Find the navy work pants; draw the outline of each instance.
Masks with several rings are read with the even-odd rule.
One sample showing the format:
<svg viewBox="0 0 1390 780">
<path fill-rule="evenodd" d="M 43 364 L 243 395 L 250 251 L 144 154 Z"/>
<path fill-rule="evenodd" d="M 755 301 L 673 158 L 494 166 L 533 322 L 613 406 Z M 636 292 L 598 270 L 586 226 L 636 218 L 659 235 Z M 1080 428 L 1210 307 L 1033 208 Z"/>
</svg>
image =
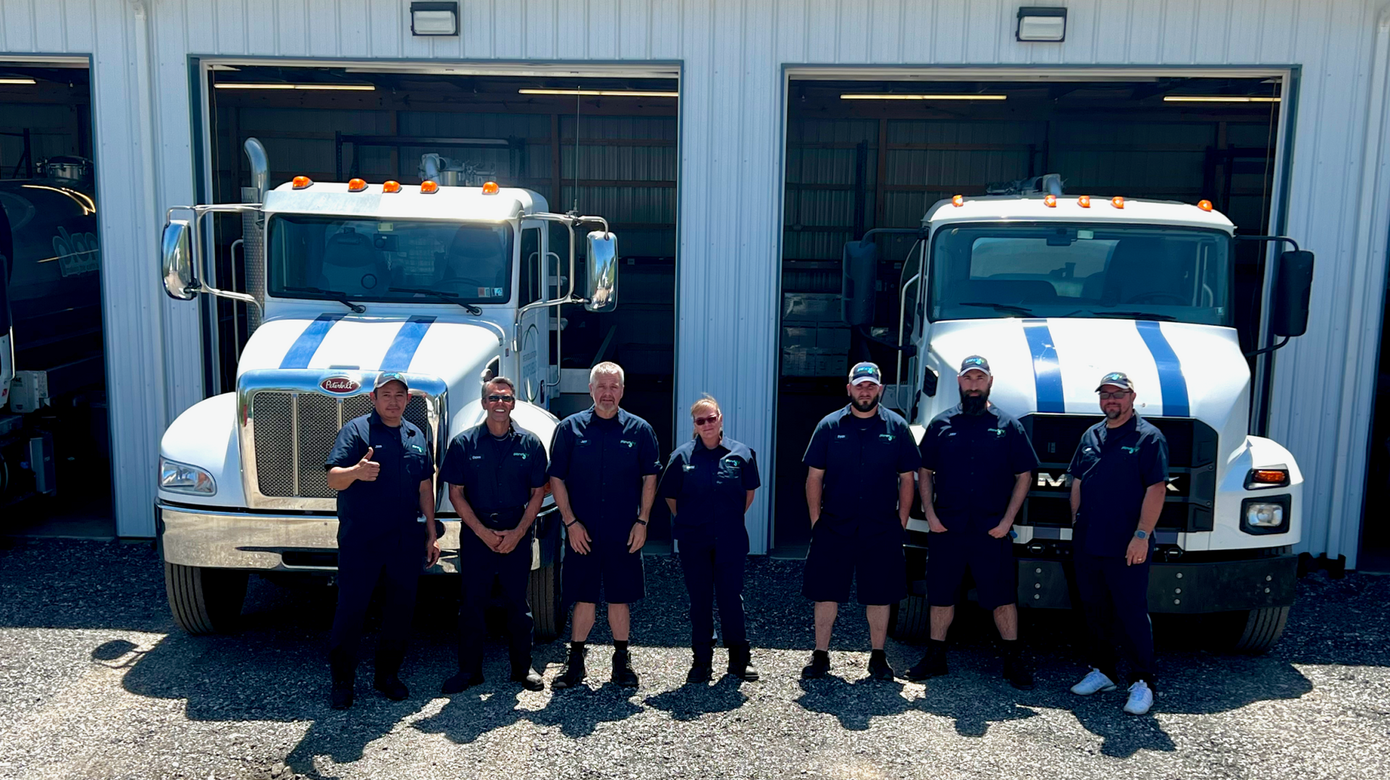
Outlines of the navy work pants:
<svg viewBox="0 0 1390 780">
<path fill-rule="evenodd" d="M 399 670 L 415 609 L 418 580 L 423 570 L 425 550 L 425 532 L 422 526 L 378 539 L 340 541 L 338 564 L 338 598 L 330 639 L 330 657 L 335 677 L 348 678 L 356 667 L 360 640 L 369 603 L 378 585 L 382 588 L 382 623 L 376 658 L 377 675 L 395 674 Z"/>
<path fill-rule="evenodd" d="M 1153 688 L 1154 644 L 1148 609 L 1149 558 L 1142 564 L 1126 565 L 1124 556 L 1096 556 L 1077 551 L 1074 559 L 1076 583 L 1087 624 L 1089 664 L 1117 683 L 1121 678 L 1117 676 L 1118 648 L 1129 668 L 1129 681 L 1144 680 Z"/>
<path fill-rule="evenodd" d="M 531 535 L 526 535 L 510 553 L 500 554 L 487 547 L 472 530 L 465 525 L 461 530 L 459 555 L 462 589 L 459 617 L 459 669 L 465 672 L 480 673 L 485 633 L 484 611 L 490 600 L 494 579 L 499 583 L 509 640 L 509 655 L 513 667 L 530 666 L 533 635 L 533 618 L 527 595 L 532 559 Z"/>
<path fill-rule="evenodd" d="M 717 599 L 725 647 L 744 643 L 746 639 L 745 615 L 742 594 L 744 583 L 745 563 L 749 548 L 749 537 L 741 522 L 737 529 L 723 529 L 718 532 L 699 526 L 684 529 L 679 536 L 679 557 L 691 603 L 690 610 L 692 646 L 698 649 L 710 647 L 715 639 L 713 609 Z"/>
</svg>

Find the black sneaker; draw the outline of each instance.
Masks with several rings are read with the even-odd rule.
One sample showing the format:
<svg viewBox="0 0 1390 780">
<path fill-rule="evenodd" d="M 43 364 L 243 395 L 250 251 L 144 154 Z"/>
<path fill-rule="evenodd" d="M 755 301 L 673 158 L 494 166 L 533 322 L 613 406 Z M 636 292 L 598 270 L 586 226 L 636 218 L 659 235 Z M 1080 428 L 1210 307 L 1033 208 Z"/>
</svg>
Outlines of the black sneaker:
<svg viewBox="0 0 1390 780">
<path fill-rule="evenodd" d="M 815 650 L 809 663 L 802 669 L 801 676 L 802 679 L 820 679 L 826 676 L 830 668 L 830 662 L 828 651 Z"/>
<path fill-rule="evenodd" d="M 352 682 L 334 682 L 332 686 L 330 706 L 335 710 L 345 710 L 351 707 L 353 703 L 354 694 Z"/>
<path fill-rule="evenodd" d="M 948 675 L 948 668 L 945 654 L 935 650 L 929 650 L 918 663 L 907 670 L 903 676 L 909 681 L 922 681 L 934 677 Z"/>
<path fill-rule="evenodd" d="M 408 688 L 394 674 L 387 677 L 379 677 L 374 680 L 374 688 L 384 696 L 393 701 L 401 701 L 406 700 L 409 696 Z"/>
<path fill-rule="evenodd" d="M 1016 690 L 1031 690 L 1035 687 L 1033 674 L 1027 663 L 1020 658 L 1006 655 L 1003 664 L 1003 676 Z"/>
<path fill-rule="evenodd" d="M 585 662 L 585 650 L 581 649 L 577 650 L 572 647 L 567 658 L 566 662 L 559 675 L 551 684 L 552 689 L 558 690 L 581 686 L 584 681 L 586 673 Z"/>
<path fill-rule="evenodd" d="M 441 687 L 441 692 L 446 695 L 458 694 L 467 689 L 483 683 L 484 679 L 480 671 L 461 671 L 446 680 Z"/>
<path fill-rule="evenodd" d="M 511 682 L 520 682 L 524 689 L 531 691 L 540 691 L 544 689 L 544 681 L 540 674 L 536 671 L 532 665 L 528 664 L 524 667 L 514 667 L 510 677 Z"/>
<path fill-rule="evenodd" d="M 639 686 L 639 678 L 632 668 L 630 661 L 630 652 L 615 650 L 612 663 L 612 670 L 611 681 L 618 686 L 635 688 Z"/>
<path fill-rule="evenodd" d="M 870 678 L 880 681 L 893 681 L 895 677 L 894 671 L 888 663 L 885 655 L 882 650 L 872 651 L 868 664 L 868 671 Z"/>
</svg>

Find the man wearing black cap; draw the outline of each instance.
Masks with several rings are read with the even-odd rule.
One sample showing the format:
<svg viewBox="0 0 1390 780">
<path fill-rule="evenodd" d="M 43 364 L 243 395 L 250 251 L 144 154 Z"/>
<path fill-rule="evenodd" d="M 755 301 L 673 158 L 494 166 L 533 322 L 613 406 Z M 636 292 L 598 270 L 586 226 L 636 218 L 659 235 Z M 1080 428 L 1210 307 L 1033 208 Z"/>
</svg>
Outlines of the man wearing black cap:
<svg viewBox="0 0 1390 780">
<path fill-rule="evenodd" d="M 1079 696 L 1114 690 L 1118 679 L 1116 645 L 1121 645 L 1129 670 L 1129 696 L 1124 709 L 1128 714 L 1145 715 L 1153 703 L 1154 648 L 1147 599 L 1149 566 L 1155 530 L 1167 491 L 1168 451 L 1164 434 L 1134 413 L 1134 383 L 1123 373 L 1115 372 L 1104 375 L 1097 390 L 1105 420 L 1085 431 L 1069 468 L 1076 586 L 1086 615 L 1091 671 L 1070 690 Z"/>
<path fill-rule="evenodd" d="M 864 361 L 852 367 L 846 388 L 852 403 L 822 419 L 813 433 L 803 460 L 808 468 L 806 496 L 813 534 L 804 570 L 803 595 L 814 602 L 815 649 L 810 662 L 802 671 L 802 679 L 824 678 L 830 667 L 828 647 L 840 603 L 849 601 L 851 582 L 856 585 L 858 602 L 866 607 L 872 650 L 867 670 L 874 680 L 893 680 L 894 673 L 883 654 L 891 606 L 907 595 L 903 534 L 911 505 L 919 455 L 907 424 L 900 415 L 879 406 L 883 378 L 877 365 Z"/>
<path fill-rule="evenodd" d="M 1029 491 L 1032 472 L 1039 464 L 1031 443 L 1020 422 L 988 401 L 993 380 L 987 359 L 973 355 L 963 360 L 958 378 L 961 403 L 932 419 L 920 443 L 919 491 L 929 526 L 928 596 L 930 604 L 930 641 L 927 655 L 904 675 L 912 681 L 946 674 L 945 641 L 967 569 L 975 581 L 980 606 L 991 610 L 1003 644 L 1004 676 L 1014 687 L 1026 690 L 1033 686 L 1032 675 L 1020 657 L 1018 637 L 1017 574 L 1010 529 Z"/>
<path fill-rule="evenodd" d="M 506 613 L 510 645 L 511 680 L 534 692 L 544 689 L 543 681 L 532 665 L 533 617 L 526 597 L 532 561 L 531 529 L 545 495 L 547 459 L 542 443 L 534 434 L 515 425 L 511 416 L 516 403 L 515 384 L 506 377 L 496 377 L 483 384 L 481 401 L 486 414 L 484 422 L 461 433 L 451 441 L 441 466 L 440 479 L 449 484 L 449 499 L 466 527 L 461 534 L 459 560 L 462 588 L 459 618 L 459 673 L 444 682 L 442 692 L 451 695 L 482 682 L 482 645 L 485 631 L 484 608 L 490 596 L 495 578 L 499 584 Z"/>
<path fill-rule="evenodd" d="M 337 492 L 338 536 L 338 600 L 330 641 L 332 684 L 331 707 L 344 710 L 352 705 L 358 645 L 371 595 L 380 579 L 384 590 L 382 627 L 375 663 L 375 688 L 391 700 L 404 700 L 410 694 L 398 675 L 404 656 L 406 639 L 414 611 L 417 583 L 423 567 L 434 564 L 439 556 L 434 519 L 433 458 L 429 443 L 420 429 L 403 418 L 409 399 L 408 379 L 399 372 L 383 372 L 377 376 L 370 396 L 374 411 L 344 424 L 325 463 L 328 486 Z"/>
</svg>

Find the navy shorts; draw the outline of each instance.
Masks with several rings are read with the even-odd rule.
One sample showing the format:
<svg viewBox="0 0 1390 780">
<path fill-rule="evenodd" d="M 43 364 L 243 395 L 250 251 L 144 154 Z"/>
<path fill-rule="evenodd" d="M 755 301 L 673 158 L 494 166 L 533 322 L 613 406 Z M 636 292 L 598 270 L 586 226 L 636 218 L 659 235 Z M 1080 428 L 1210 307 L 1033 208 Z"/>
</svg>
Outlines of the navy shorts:
<svg viewBox="0 0 1390 780">
<path fill-rule="evenodd" d="M 905 556 L 903 546 L 904 532 L 896 517 L 866 521 L 843 520 L 824 515 L 813 527 L 811 543 L 804 569 L 803 596 L 814 601 L 845 603 L 849 601 L 852 582 L 856 585 L 857 603 L 868 606 L 892 605 L 907 596 Z"/>
<path fill-rule="evenodd" d="M 948 530 L 944 533 L 929 533 L 928 540 L 927 581 L 929 605 L 940 607 L 954 606 L 959 600 L 967 569 L 975 581 L 979 605 L 987 609 L 1017 603 L 1017 566 L 1014 556 L 1011 538 L 995 539 L 985 532 L 997 523 L 969 523 L 960 519 L 954 523 L 942 519 Z"/>
<path fill-rule="evenodd" d="M 642 552 L 628 553 L 626 535 L 609 534 L 595 539 L 591 531 L 590 550 L 587 554 L 578 554 L 566 542 L 562 567 L 563 598 L 566 603 L 584 602 L 593 603 L 627 604 L 640 601 L 645 594 Z"/>
</svg>

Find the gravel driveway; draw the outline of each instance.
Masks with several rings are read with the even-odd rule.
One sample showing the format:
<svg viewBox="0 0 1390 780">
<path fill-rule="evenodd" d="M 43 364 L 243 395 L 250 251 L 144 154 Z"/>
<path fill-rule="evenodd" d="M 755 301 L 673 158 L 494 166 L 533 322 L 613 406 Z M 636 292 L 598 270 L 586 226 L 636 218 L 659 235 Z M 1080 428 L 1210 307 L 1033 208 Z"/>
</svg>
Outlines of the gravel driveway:
<svg viewBox="0 0 1390 780">
<path fill-rule="evenodd" d="M 611 646 L 601 623 L 591 640 L 589 689 L 532 693 L 508 683 L 505 647 L 489 642 L 484 685 L 449 699 L 436 694 L 454 666 L 452 581 L 431 581 L 421 592 L 413 649 L 402 673 L 413 698 L 396 704 L 373 694 L 366 665 L 359 674 L 358 704 L 347 713 L 328 710 L 324 645 L 334 602 L 331 588 L 251 580 L 244 630 L 234 636 L 190 637 L 177 630 L 167 612 L 159 559 L 151 545 L 9 539 L 0 550 L 0 763 L 0 776 L 31 778 L 722 778 L 1001 778 L 1066 777 L 1372 778 L 1390 775 L 1390 578 L 1355 575 L 1334 582 L 1321 573 L 1304 579 L 1287 634 L 1270 655 L 1256 658 L 1211 654 L 1174 640 L 1181 632 L 1160 624 L 1160 692 L 1150 717 L 1123 715 L 1123 691 L 1080 700 L 1066 691 L 1080 674 L 1069 643 L 1076 630 L 1070 615 L 1049 613 L 1024 618 L 1039 661 L 1036 690 L 1018 693 L 999 678 L 986 614 L 963 608 L 954 629 L 950 676 L 924 685 L 864 681 L 868 636 L 861 609 L 844 609 L 832 649 L 832 679 L 803 684 L 797 677 L 810 643 L 811 607 L 799 595 L 801 563 L 757 558 L 749 564 L 749 628 L 763 682 L 684 687 L 689 660 L 686 600 L 677 564 L 668 557 L 647 559 L 648 599 L 633 610 L 638 692 L 620 690 L 605 681 Z M 537 664 L 549 678 L 557 674 L 564 646 L 554 643 L 536 648 Z M 889 642 L 889 659 L 900 672 L 915 661 L 921 648 Z"/>
</svg>

